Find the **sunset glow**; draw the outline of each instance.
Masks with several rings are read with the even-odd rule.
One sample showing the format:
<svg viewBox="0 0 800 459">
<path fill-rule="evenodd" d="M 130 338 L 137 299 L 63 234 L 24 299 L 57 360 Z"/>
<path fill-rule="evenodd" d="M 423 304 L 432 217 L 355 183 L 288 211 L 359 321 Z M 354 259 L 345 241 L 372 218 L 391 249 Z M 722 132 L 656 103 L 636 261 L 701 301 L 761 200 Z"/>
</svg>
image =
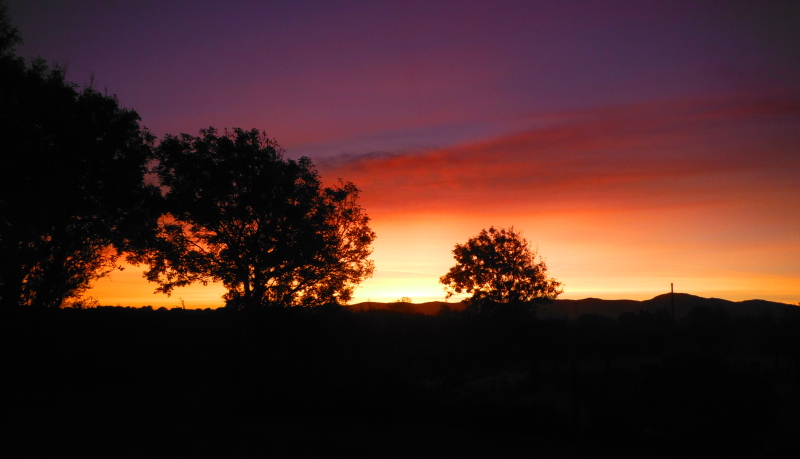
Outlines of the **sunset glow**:
<svg viewBox="0 0 800 459">
<path fill-rule="evenodd" d="M 69 62 L 68 78 L 83 86 L 91 78 L 141 115 L 143 124 L 159 137 L 211 127 L 262 128 L 285 148 L 287 157 L 311 156 L 325 183 L 339 178 L 356 183 L 377 238 L 374 244 L 375 275 L 356 290 L 354 302 L 411 299 L 416 302 L 445 299 L 439 279 L 453 265 L 452 249 L 485 228 L 515 226 L 538 250 L 553 277 L 565 284 L 562 298 L 646 299 L 668 291 L 673 282 L 677 291 L 732 300 L 760 299 L 800 303 L 800 37 L 794 8 L 751 4 L 698 6 L 693 2 L 576 2 L 563 7 L 547 2 L 508 2 L 497 8 L 486 2 L 418 3 L 384 2 L 363 6 L 358 3 L 244 2 L 231 10 L 187 2 L 108 5 L 104 2 L 86 2 L 69 10 L 41 2 L 11 1 L 10 5 L 25 43 L 19 54 Z M 108 305 L 201 308 L 223 306 L 221 285 L 183 287 L 167 298 L 142 278 L 142 267 L 125 265 L 85 293 Z"/>
</svg>

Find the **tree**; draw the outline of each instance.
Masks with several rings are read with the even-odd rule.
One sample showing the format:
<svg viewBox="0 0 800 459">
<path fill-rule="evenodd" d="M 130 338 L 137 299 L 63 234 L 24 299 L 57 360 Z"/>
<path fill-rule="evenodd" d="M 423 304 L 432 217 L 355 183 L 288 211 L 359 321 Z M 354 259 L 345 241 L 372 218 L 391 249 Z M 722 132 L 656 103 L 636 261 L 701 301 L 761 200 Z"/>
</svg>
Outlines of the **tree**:
<svg viewBox="0 0 800 459">
<path fill-rule="evenodd" d="M 11 24 L 9 9 L 7 3 L 4 1 L 0 1 L 0 57 L 4 58 L 17 59 L 13 53 L 15 45 L 22 43 L 21 37 L 17 28 Z"/>
<path fill-rule="evenodd" d="M 413 304 L 410 298 L 404 296 L 398 300 L 387 305 L 387 310 L 397 313 L 406 314 L 414 314 L 418 313 L 417 308 Z"/>
<path fill-rule="evenodd" d="M 446 286 L 447 298 L 455 294 L 472 294 L 469 306 L 473 309 L 495 304 L 528 305 L 537 301 L 555 299 L 561 292 L 561 283 L 547 276 L 547 269 L 544 262 L 515 228 L 501 229 L 490 227 L 488 231 L 484 229 L 475 237 L 471 238 L 464 244 L 457 244 L 453 252 L 456 263 L 439 281 Z"/>
<path fill-rule="evenodd" d="M 9 25 L 5 5 L 0 5 L 0 105 L 0 136 L 4 139 L 0 159 L 0 308 L 22 305 L 60 307 L 65 300 L 79 296 L 93 280 L 106 274 L 115 267 L 120 253 L 140 243 L 156 220 L 149 218 L 149 200 L 157 190 L 144 184 L 146 165 L 152 154 L 152 136 L 140 126 L 138 113 L 120 107 L 116 97 L 102 94 L 90 87 L 81 89 L 65 80 L 65 68 L 56 65 L 52 69 L 39 59 L 27 64 L 24 59 L 14 56 L 13 46 L 21 41 L 15 29 Z"/>
<path fill-rule="evenodd" d="M 322 187 L 316 170 L 308 158 L 296 160 L 285 159 L 279 145 L 257 130 L 234 129 L 220 134 L 213 128 L 200 131 L 200 136 L 167 136 L 157 148 L 158 165 L 155 170 L 165 190 L 167 215 L 161 222 L 158 246 L 141 259 L 151 266 L 145 277 L 159 284 L 157 291 L 169 294 L 175 287 L 197 282 L 219 281 L 229 290 L 224 299 L 232 307 L 291 306 L 308 306 L 348 302 L 356 285 L 373 274 L 373 263 L 368 258 L 375 235 L 368 226 L 369 218 L 357 202 L 359 190 L 352 183 L 340 181 L 336 187 Z"/>
</svg>

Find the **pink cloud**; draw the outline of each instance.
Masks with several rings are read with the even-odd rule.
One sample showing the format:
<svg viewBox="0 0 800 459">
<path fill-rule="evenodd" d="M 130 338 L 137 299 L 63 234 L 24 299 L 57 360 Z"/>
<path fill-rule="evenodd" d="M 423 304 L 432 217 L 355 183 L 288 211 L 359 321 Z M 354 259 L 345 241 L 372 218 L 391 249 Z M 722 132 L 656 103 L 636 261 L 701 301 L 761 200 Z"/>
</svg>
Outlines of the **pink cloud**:
<svg viewBox="0 0 800 459">
<path fill-rule="evenodd" d="M 464 212 L 506 209 L 548 210 L 576 206 L 608 207 L 689 205 L 697 202 L 741 199 L 787 186 L 797 189 L 792 177 L 800 170 L 800 130 L 797 123 L 800 116 L 800 97 L 792 97 L 726 101 L 700 100 L 641 105 L 570 113 L 551 118 L 545 126 L 490 140 L 447 148 L 396 154 L 379 154 L 320 161 L 323 178 L 339 177 L 355 182 L 364 192 L 365 203 L 378 212 L 449 210 Z"/>
</svg>

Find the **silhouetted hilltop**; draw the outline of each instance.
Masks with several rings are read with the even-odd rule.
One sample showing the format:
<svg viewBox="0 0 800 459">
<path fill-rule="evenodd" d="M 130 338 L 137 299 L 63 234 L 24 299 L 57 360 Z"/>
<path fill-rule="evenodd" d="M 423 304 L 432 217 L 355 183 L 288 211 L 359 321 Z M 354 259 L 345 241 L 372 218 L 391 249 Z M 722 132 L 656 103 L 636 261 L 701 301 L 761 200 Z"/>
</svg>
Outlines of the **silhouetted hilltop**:
<svg viewBox="0 0 800 459">
<path fill-rule="evenodd" d="M 463 302 L 451 303 L 439 301 L 432 301 L 434 302 L 414 303 L 408 303 L 416 313 L 419 313 L 427 315 L 436 315 L 441 309 L 444 306 L 456 311 L 462 311 L 467 307 Z M 347 306 L 348 309 L 355 312 L 360 312 L 374 310 L 390 310 L 393 305 L 398 304 L 391 302 L 362 302 Z"/>
<path fill-rule="evenodd" d="M 637 314 L 641 311 L 646 311 L 652 314 L 671 314 L 672 300 L 670 293 L 666 293 L 647 300 L 607 300 L 596 298 L 589 298 L 577 300 L 559 299 L 537 307 L 537 317 L 547 319 L 566 319 L 587 314 L 595 314 L 615 319 L 625 312 Z M 707 298 L 684 293 L 674 293 L 675 315 L 677 319 L 685 318 L 694 307 L 705 307 L 714 310 L 720 309 L 733 316 L 766 314 L 776 318 L 782 316 L 786 308 L 798 307 L 794 305 L 757 299 L 737 302 L 716 298 Z M 436 315 L 444 305 L 454 311 L 463 311 L 466 307 L 463 302 L 453 303 L 435 301 L 422 303 L 409 303 L 414 312 L 429 315 Z M 373 310 L 388 310 L 396 303 L 376 302 L 363 302 L 347 306 L 352 311 L 357 312 Z"/>
<path fill-rule="evenodd" d="M 640 301 L 630 300 L 606 300 L 595 298 L 588 298 L 579 300 L 556 300 L 548 304 L 540 306 L 537 310 L 537 316 L 541 318 L 575 318 L 577 312 L 578 316 L 586 314 L 597 314 L 610 317 L 616 319 L 621 313 L 628 312 L 638 312 L 643 307 Z"/>
<path fill-rule="evenodd" d="M 634 300 L 606 300 L 594 298 L 590 298 L 579 300 L 556 300 L 539 308 L 536 316 L 542 318 L 575 318 L 576 308 L 578 316 L 586 314 L 595 314 L 617 319 L 620 314 L 628 312 L 637 314 L 641 311 L 646 311 L 654 314 L 665 313 L 671 313 L 672 301 L 671 294 L 666 293 L 647 300 L 640 301 Z M 706 298 L 684 293 L 674 293 L 674 312 L 677 319 L 685 318 L 694 307 L 705 307 L 714 310 L 720 309 L 733 316 L 766 314 L 775 317 L 781 317 L 787 308 L 798 307 L 790 304 L 761 300 L 749 300 L 737 302 L 716 298 Z"/>
</svg>

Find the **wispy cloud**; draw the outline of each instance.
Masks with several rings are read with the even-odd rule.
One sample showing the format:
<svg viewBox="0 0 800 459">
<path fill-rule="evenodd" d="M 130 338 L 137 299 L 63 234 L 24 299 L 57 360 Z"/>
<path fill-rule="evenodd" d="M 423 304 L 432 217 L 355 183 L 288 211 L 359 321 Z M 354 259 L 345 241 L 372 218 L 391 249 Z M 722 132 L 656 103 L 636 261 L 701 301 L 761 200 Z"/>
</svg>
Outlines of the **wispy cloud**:
<svg viewBox="0 0 800 459">
<path fill-rule="evenodd" d="M 353 181 L 365 191 L 364 198 L 378 212 L 429 209 L 506 209 L 551 210 L 558 207 L 577 205 L 600 206 L 683 205 L 705 200 L 738 199 L 745 195 L 786 186 L 797 188 L 792 173 L 800 170 L 800 96 L 791 93 L 782 97 L 730 100 L 699 100 L 647 104 L 568 113 L 550 118 L 543 126 L 499 138 L 445 148 L 403 153 L 381 153 L 339 157 L 321 163 L 323 176 L 338 177 Z"/>
</svg>

